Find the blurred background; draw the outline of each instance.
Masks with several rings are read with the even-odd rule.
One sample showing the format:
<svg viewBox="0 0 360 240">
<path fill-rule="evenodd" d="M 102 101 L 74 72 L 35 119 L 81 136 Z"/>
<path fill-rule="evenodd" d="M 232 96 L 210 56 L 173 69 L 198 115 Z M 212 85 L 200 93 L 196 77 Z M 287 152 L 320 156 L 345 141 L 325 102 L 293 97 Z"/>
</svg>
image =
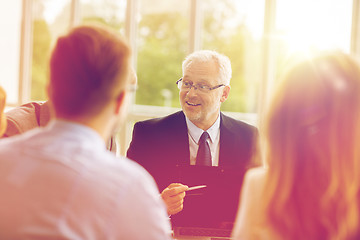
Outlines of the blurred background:
<svg viewBox="0 0 360 240">
<path fill-rule="evenodd" d="M 9 108 L 31 101 L 39 101 L 46 100 L 46 84 L 48 80 L 48 60 L 53 45 L 58 36 L 66 33 L 69 28 L 83 23 L 96 22 L 110 26 L 121 33 L 130 43 L 134 51 L 133 64 L 138 76 L 138 89 L 134 96 L 127 121 L 118 135 L 119 153 L 124 154 L 131 139 L 132 127 L 135 121 L 167 115 L 180 109 L 177 87 L 175 83 L 182 75 L 181 64 L 186 55 L 196 50 L 203 49 L 215 50 L 228 56 L 232 63 L 233 74 L 230 95 L 221 110 L 236 118 L 257 125 L 257 117 L 264 107 L 274 87 L 279 71 L 286 62 L 288 57 L 292 54 L 310 49 L 316 50 L 337 49 L 360 56 L 360 0 L 193 0 L 13 0 L 0 0 L 0 24 L 1 28 L 0 41 L 0 84 L 7 92 L 8 97 L 7 102 Z"/>
</svg>

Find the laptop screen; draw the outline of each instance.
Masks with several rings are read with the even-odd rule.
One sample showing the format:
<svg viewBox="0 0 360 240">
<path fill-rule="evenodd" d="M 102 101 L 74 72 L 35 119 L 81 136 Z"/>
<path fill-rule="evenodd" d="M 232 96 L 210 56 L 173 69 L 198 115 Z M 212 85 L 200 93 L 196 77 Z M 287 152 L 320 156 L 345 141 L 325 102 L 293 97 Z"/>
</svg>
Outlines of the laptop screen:
<svg viewBox="0 0 360 240">
<path fill-rule="evenodd" d="M 179 182 L 189 186 L 189 187 L 201 185 L 205 185 L 208 187 L 187 192 L 184 201 L 184 207 L 182 211 L 175 215 L 171 216 L 171 219 L 173 228 L 178 227 L 191 227 L 208 228 L 227 229 L 232 230 L 238 207 L 240 192 L 245 170 L 241 170 L 233 167 L 217 167 L 195 166 L 177 166 L 176 174 Z"/>
</svg>

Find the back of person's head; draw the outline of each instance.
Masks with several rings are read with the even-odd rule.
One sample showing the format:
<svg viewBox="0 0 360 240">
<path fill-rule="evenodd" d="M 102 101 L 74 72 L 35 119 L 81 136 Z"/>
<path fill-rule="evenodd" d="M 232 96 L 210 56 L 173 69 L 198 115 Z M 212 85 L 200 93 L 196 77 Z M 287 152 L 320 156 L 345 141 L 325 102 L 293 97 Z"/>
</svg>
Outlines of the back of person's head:
<svg viewBox="0 0 360 240">
<path fill-rule="evenodd" d="M 209 50 L 200 50 L 192 53 L 186 57 L 182 64 L 182 68 L 183 74 L 187 68 L 191 63 L 196 61 L 199 62 L 206 62 L 213 61 L 218 65 L 219 71 L 220 82 L 226 85 L 230 85 L 230 81 L 232 76 L 232 71 L 230 59 L 226 56 L 215 51 Z"/>
<path fill-rule="evenodd" d="M 360 123 L 360 69 L 358 63 L 350 56 L 337 51 L 318 54 L 299 61 L 290 67 L 283 76 L 280 87 L 271 102 L 269 110 L 264 120 L 266 159 L 269 171 L 265 199 L 267 205 L 268 219 L 275 229 L 287 239 L 346 239 L 359 225 L 359 202 L 357 196 L 359 190 L 360 162 Z"/>
<path fill-rule="evenodd" d="M 87 117 L 97 115 L 111 101 L 119 96 L 122 91 L 126 88 L 129 81 L 130 53 L 130 49 L 121 37 L 111 30 L 98 26 L 80 26 L 73 29 L 66 35 L 58 39 L 52 54 L 50 62 L 50 74 L 49 97 L 54 107 L 55 113 L 58 117 Z"/>
<path fill-rule="evenodd" d="M 0 85 L 0 138 L 3 135 L 6 129 L 7 125 L 6 117 L 5 116 L 4 111 L 6 103 L 6 94 L 3 88 Z"/>
</svg>

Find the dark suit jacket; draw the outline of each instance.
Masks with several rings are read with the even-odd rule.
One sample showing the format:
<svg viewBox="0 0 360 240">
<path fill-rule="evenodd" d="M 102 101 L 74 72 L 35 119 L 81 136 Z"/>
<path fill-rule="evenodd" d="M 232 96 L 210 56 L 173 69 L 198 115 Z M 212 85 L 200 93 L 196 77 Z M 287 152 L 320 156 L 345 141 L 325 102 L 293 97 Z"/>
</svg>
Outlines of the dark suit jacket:
<svg viewBox="0 0 360 240">
<path fill-rule="evenodd" d="M 208 220 L 222 215 L 231 222 L 235 217 L 244 172 L 249 168 L 255 166 L 252 159 L 256 144 L 257 134 L 256 128 L 243 122 L 233 119 L 221 113 L 220 126 L 220 140 L 219 167 L 208 167 L 190 166 L 190 158 L 188 132 L 184 113 L 180 111 L 165 117 L 138 122 L 134 126 L 132 142 L 127 152 L 127 157 L 134 160 L 147 169 L 157 182 L 160 192 L 170 184 L 178 182 L 191 186 L 202 184 L 209 185 L 202 197 L 206 196 L 211 199 L 206 200 L 209 205 L 199 203 L 205 201 L 200 197 L 191 196 L 190 191 L 186 196 L 184 204 L 184 210 L 175 216 L 179 218 L 183 215 L 187 215 L 186 212 L 190 212 L 190 205 L 198 200 L 196 205 L 200 204 L 204 208 L 202 213 L 197 215 L 203 215 L 202 219 L 195 219 L 193 216 L 185 221 L 190 224 L 191 220 L 203 223 Z M 212 216 L 208 215 L 208 208 L 215 204 L 218 208 L 211 210 Z M 191 208 L 191 212 L 198 211 Z M 201 206 L 196 206 L 197 210 Z"/>
</svg>

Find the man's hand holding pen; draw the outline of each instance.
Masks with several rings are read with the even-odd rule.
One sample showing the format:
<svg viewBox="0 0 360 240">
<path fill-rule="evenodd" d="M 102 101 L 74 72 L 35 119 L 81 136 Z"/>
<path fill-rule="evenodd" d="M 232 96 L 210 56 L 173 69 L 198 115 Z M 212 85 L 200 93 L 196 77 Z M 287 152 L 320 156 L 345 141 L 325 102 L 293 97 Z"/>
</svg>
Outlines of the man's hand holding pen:
<svg viewBox="0 0 360 240">
<path fill-rule="evenodd" d="M 207 186 L 205 185 L 190 187 L 190 189 L 188 186 L 178 183 L 172 183 L 166 188 L 162 191 L 161 196 L 164 201 L 166 205 L 168 214 L 171 215 L 177 214 L 178 212 L 182 211 L 183 207 L 183 204 L 186 193 L 185 192 L 194 190 L 204 188 Z"/>
</svg>

